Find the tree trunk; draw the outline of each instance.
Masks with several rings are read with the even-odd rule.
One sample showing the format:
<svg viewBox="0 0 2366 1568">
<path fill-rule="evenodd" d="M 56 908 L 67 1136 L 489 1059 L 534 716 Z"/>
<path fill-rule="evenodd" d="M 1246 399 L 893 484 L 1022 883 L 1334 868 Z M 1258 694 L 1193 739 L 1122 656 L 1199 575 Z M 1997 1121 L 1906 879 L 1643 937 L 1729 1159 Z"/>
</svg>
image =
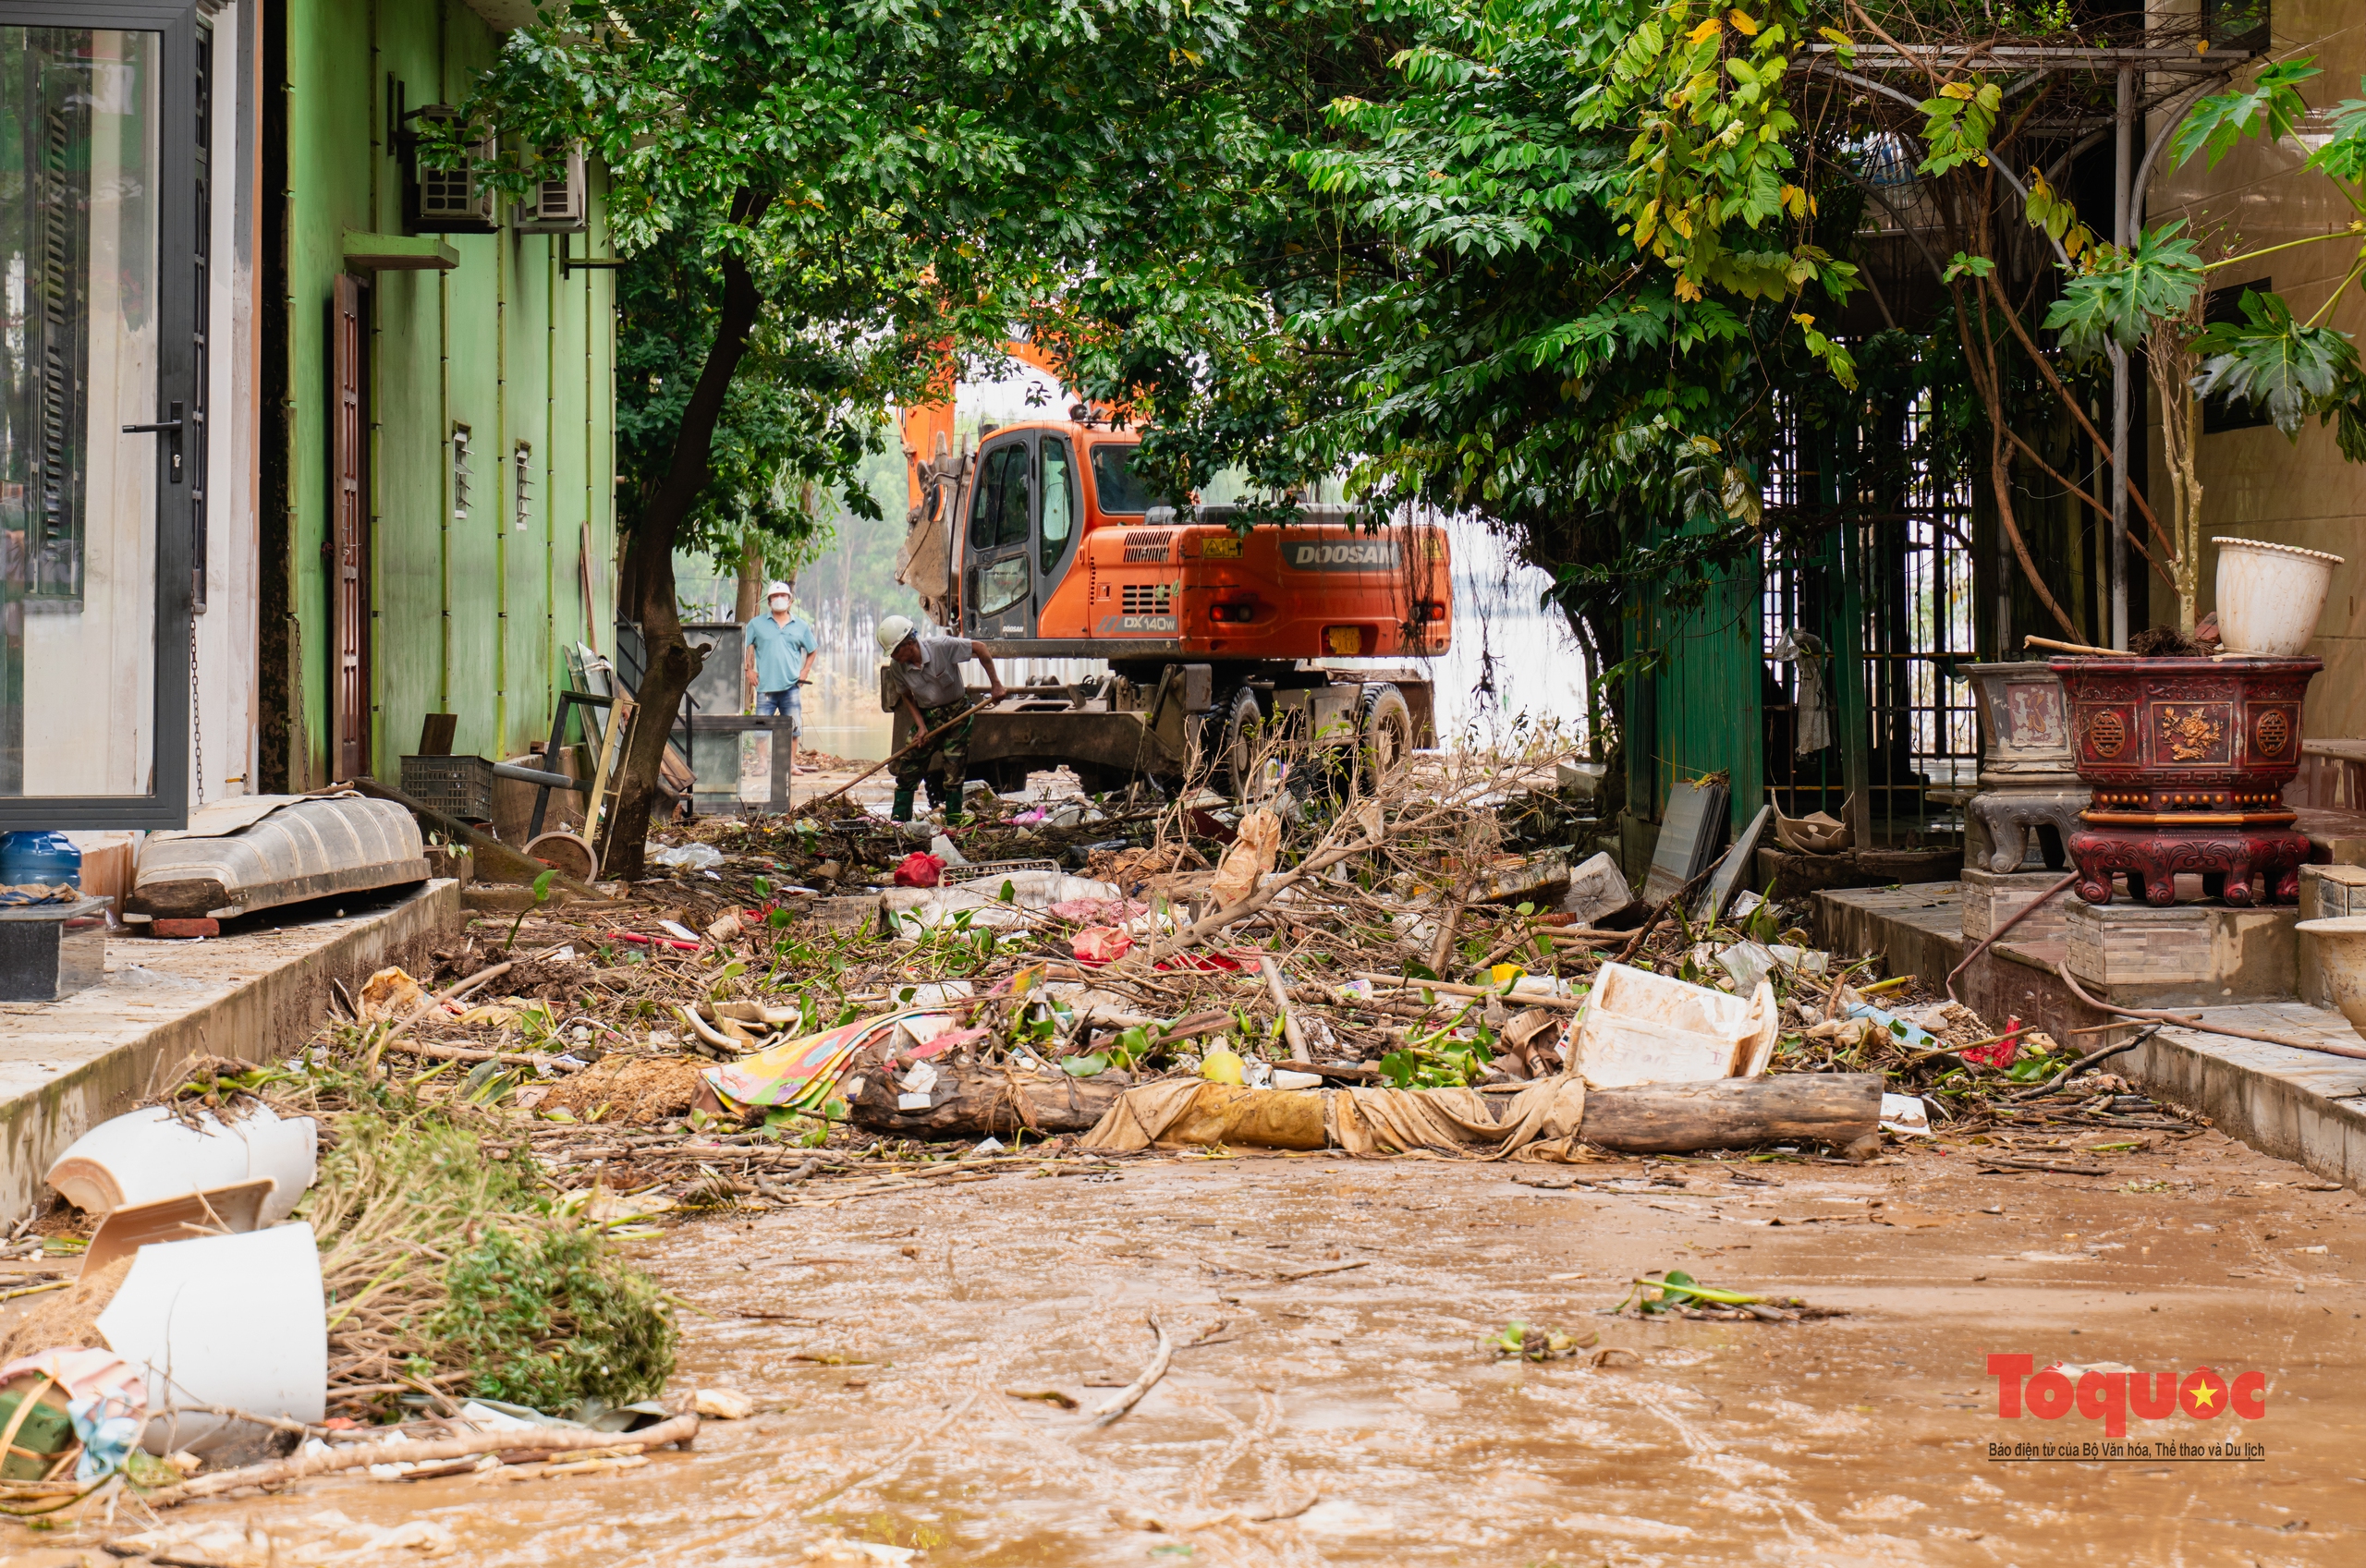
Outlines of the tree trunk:
<svg viewBox="0 0 2366 1568">
<path fill-rule="evenodd" d="M 760 537 L 751 528 L 744 535 L 738 567 L 735 604 L 735 619 L 744 627 L 764 608 L 764 565 Z"/>
<path fill-rule="evenodd" d="M 643 872 L 646 841 L 672 720 L 704 660 L 682 638 L 672 561 L 676 540 L 711 478 L 711 444 L 729 385 L 763 304 L 745 260 L 730 251 L 720 261 L 726 287 L 714 337 L 697 384 L 685 408 L 665 474 L 632 529 L 626 576 L 635 588 L 646 662 L 618 789 L 603 842 L 602 869 L 612 878 L 638 879 Z M 750 227 L 760 222 L 771 200 L 770 194 L 743 191 L 734 199 L 730 222 Z"/>
<path fill-rule="evenodd" d="M 1597 1090 L 1587 1095 L 1581 1136 L 1588 1144 L 1620 1152 L 1683 1152 L 1750 1147 L 1784 1140 L 1813 1140 L 1843 1145 L 1878 1130 L 1884 1079 L 1878 1075 L 1787 1074 L 1755 1078 L 1673 1083 Z"/>
</svg>

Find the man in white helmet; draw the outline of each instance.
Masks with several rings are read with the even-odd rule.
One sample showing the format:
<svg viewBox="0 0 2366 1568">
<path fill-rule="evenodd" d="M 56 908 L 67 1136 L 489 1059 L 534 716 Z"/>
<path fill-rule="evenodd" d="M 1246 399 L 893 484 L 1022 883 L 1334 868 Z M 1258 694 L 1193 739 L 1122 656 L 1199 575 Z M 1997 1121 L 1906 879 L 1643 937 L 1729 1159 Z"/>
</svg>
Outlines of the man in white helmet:
<svg viewBox="0 0 2366 1568">
<path fill-rule="evenodd" d="M 913 719 L 915 736 L 947 724 L 943 734 L 907 753 L 895 766 L 896 791 L 892 817 L 900 822 L 912 820 L 917 790 L 934 764 L 941 772 L 948 822 L 958 816 L 966 773 L 966 753 L 971 721 L 951 723 L 970 707 L 959 666 L 975 657 L 988 676 L 992 699 L 999 701 L 1006 691 L 985 648 L 967 639 L 948 637 L 921 637 L 908 617 L 889 615 L 878 623 L 877 640 L 891 661 L 889 677 L 896 706 Z"/>
<path fill-rule="evenodd" d="M 818 638 L 810 623 L 793 611 L 794 596 L 787 583 L 776 580 L 766 588 L 768 613 L 753 618 L 743 630 L 744 671 L 751 711 L 759 716 L 787 716 L 790 721 L 790 763 L 793 771 L 808 771 L 796 768 L 796 748 L 801 734 L 801 692 L 818 655 Z"/>
</svg>

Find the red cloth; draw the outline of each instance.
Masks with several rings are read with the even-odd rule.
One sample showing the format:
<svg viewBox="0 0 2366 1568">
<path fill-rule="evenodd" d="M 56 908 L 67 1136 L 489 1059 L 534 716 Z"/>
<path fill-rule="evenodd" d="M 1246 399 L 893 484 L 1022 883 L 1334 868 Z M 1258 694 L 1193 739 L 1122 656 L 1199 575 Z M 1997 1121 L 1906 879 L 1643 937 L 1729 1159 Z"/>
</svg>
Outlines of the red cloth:
<svg viewBox="0 0 2366 1568">
<path fill-rule="evenodd" d="M 1078 962 L 1098 966 L 1124 957 L 1133 945 L 1132 937 L 1124 930 L 1112 927 L 1092 927 L 1078 932 L 1070 946 Z"/>
<path fill-rule="evenodd" d="M 915 852 L 901 862 L 893 874 L 893 882 L 900 887 L 931 888 L 939 885 L 945 863 L 940 857 L 926 852 Z"/>
<path fill-rule="evenodd" d="M 1994 1069 L 2009 1067 L 2018 1054 L 2023 1025 L 2017 1016 L 2009 1016 L 2005 1033 L 1996 1042 L 1989 1046 L 1966 1049 L 1957 1052 L 1965 1061 L 1980 1066 Z"/>
</svg>

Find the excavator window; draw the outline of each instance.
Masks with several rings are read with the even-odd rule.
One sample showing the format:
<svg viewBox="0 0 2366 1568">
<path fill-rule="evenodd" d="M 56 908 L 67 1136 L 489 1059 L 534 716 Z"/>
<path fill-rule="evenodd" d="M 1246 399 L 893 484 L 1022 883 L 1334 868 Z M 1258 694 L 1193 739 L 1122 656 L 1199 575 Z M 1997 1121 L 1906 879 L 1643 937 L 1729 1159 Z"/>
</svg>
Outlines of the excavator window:
<svg viewBox="0 0 2366 1568">
<path fill-rule="evenodd" d="M 1079 501 L 1068 444 L 1049 436 L 1043 443 L 1043 506 L 1041 534 L 1041 570 L 1048 576 L 1058 568 L 1074 530 Z"/>
<path fill-rule="evenodd" d="M 1136 449 L 1132 444 L 1106 443 L 1093 444 L 1091 455 L 1095 490 L 1103 514 L 1142 514 L 1165 502 L 1154 494 L 1131 472 L 1130 460 Z"/>
<path fill-rule="evenodd" d="M 975 492 L 970 527 L 970 544 L 972 550 L 987 550 L 1010 545 L 1023 545 L 1029 537 L 1031 487 L 1031 451 L 1023 441 L 987 452 Z"/>
</svg>

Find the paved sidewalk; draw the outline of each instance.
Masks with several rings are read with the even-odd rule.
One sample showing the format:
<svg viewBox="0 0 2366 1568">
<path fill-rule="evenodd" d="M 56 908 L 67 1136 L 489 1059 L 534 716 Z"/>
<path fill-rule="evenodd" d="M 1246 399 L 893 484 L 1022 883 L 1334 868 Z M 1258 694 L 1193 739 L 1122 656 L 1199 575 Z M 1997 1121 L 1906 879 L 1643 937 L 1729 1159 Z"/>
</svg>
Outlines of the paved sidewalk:
<svg viewBox="0 0 2366 1568">
<path fill-rule="evenodd" d="M 425 952 L 461 919 L 457 882 L 440 879 L 386 902 L 370 903 L 370 894 L 349 897 L 345 917 L 315 919 L 189 942 L 109 937 L 104 983 L 54 1004 L 0 1003 L 0 1224 L 13 1222 L 44 1189 L 42 1177 L 57 1154 L 90 1127 L 137 1102 L 173 1064 L 198 1051 L 262 1062 L 284 1054 L 307 1039 L 328 1008 L 332 978 L 353 990 L 373 970 L 396 963 L 423 973 Z"/>
</svg>

